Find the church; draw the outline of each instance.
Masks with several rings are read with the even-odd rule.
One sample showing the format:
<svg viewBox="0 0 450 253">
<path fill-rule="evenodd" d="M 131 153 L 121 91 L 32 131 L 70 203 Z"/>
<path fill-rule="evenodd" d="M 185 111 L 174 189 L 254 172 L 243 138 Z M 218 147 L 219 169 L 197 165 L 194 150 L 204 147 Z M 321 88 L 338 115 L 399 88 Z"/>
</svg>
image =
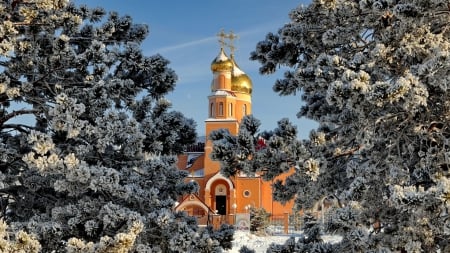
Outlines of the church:
<svg viewBox="0 0 450 253">
<path fill-rule="evenodd" d="M 202 217 L 206 217 L 212 214 L 226 216 L 249 213 L 250 208 L 263 208 L 274 216 L 281 216 L 292 213 L 293 203 L 292 201 L 284 205 L 273 200 L 271 182 L 264 181 L 260 176 L 237 175 L 227 178 L 220 173 L 220 163 L 210 159 L 210 154 L 212 150 L 212 142 L 206 139 L 206 142 L 189 148 L 186 152 L 178 156 L 178 168 L 189 172 L 188 180 L 195 180 L 200 187 L 198 194 L 191 194 L 180 199 L 175 209 L 179 211 L 184 211 L 191 215 L 199 218 L 199 223 L 202 223 Z M 233 40 L 237 37 L 232 33 L 226 35 L 223 31 L 218 35 L 221 47 L 219 53 L 213 60 L 210 67 L 212 73 L 211 92 L 208 98 L 207 110 L 208 116 L 205 122 L 206 137 L 213 131 L 224 128 L 228 129 L 231 134 L 237 135 L 240 123 L 243 117 L 252 113 L 252 93 L 253 85 L 251 79 L 244 71 L 240 69 L 234 58 Z M 225 51 L 226 45 L 230 50 L 229 56 Z M 225 39 L 231 41 L 226 44 Z"/>
</svg>

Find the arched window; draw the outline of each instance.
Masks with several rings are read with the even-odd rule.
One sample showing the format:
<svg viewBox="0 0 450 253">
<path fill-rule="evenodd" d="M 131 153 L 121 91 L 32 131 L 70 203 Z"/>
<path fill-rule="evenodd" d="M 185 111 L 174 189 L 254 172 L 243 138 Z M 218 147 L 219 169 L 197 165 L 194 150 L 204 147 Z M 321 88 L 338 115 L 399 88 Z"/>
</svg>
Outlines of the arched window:
<svg viewBox="0 0 450 253">
<path fill-rule="evenodd" d="M 210 117 L 214 117 L 214 103 L 211 103 L 210 106 Z"/>
<path fill-rule="evenodd" d="M 231 102 L 229 105 L 229 116 L 232 117 L 233 115 L 233 105 Z"/>
<path fill-rule="evenodd" d="M 219 116 L 223 116 L 224 114 L 223 102 L 220 102 L 219 105 L 219 110 L 218 114 Z"/>
<path fill-rule="evenodd" d="M 245 103 L 243 106 L 243 114 L 244 116 L 247 115 L 247 106 Z"/>
</svg>

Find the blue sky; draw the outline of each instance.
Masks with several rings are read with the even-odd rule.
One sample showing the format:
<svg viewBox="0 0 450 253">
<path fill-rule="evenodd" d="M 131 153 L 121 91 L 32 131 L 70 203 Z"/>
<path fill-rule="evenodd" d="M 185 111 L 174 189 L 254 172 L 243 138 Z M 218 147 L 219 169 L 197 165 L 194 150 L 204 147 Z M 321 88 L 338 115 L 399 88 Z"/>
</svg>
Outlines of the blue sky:
<svg viewBox="0 0 450 253">
<path fill-rule="evenodd" d="M 225 1 L 211 0 L 206 1 L 194 0 L 153 0 L 149 1 L 135 0 L 74 0 L 78 4 L 86 4 L 91 7 L 101 6 L 108 10 L 130 15 L 136 23 L 144 23 L 149 25 L 150 33 L 142 47 L 145 54 L 150 55 L 159 53 L 171 62 L 170 67 L 175 70 L 179 78 L 175 91 L 167 97 L 173 104 L 173 109 L 182 112 L 186 117 L 193 118 L 197 123 L 197 130 L 199 137 L 205 134 L 204 121 L 207 117 L 208 105 L 207 96 L 209 95 L 212 76 L 210 69 L 211 61 L 218 55 L 220 47 L 216 34 L 223 28 L 226 32 L 232 31 L 239 36 L 236 42 L 235 58 L 241 69 L 249 75 L 253 82 L 253 92 L 252 103 L 253 115 L 262 121 L 261 130 L 271 130 L 275 128 L 277 121 L 284 117 L 289 118 L 294 124 L 298 126 L 300 138 L 307 138 L 311 129 L 318 125 L 314 122 L 304 119 L 297 119 L 296 114 L 301 106 L 300 96 L 292 97 L 281 97 L 272 91 L 272 86 L 276 79 L 282 76 L 282 70 L 270 76 L 263 76 L 258 73 L 259 63 L 249 60 L 250 53 L 255 49 L 257 43 L 265 38 L 266 33 L 275 32 L 289 21 L 288 13 L 297 6 L 301 4 L 307 4 L 311 1 L 301 0 L 229 0 Z"/>
</svg>

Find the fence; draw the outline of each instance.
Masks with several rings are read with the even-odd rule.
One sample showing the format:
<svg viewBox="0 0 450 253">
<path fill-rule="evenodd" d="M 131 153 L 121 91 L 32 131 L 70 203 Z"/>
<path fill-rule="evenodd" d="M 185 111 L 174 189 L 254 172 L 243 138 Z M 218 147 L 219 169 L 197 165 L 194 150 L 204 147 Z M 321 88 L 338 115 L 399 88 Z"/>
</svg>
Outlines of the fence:
<svg viewBox="0 0 450 253">
<path fill-rule="evenodd" d="M 267 233 L 274 235 L 278 234 L 280 235 L 301 233 L 300 232 L 302 221 L 303 216 L 300 214 L 290 214 L 286 213 L 281 216 L 271 216 L 269 219 L 269 225 L 266 230 Z M 208 214 L 210 215 L 201 216 L 197 217 L 199 226 L 204 226 L 211 225 L 214 229 L 218 229 L 222 224 L 236 225 L 236 215 L 232 214 L 226 215 Z"/>
<path fill-rule="evenodd" d="M 274 235 L 279 234 L 293 234 L 300 233 L 303 217 L 303 215 L 293 213 L 295 214 L 286 214 L 282 216 L 271 216 L 270 219 L 270 224 L 266 231 L 270 234 Z"/>
</svg>

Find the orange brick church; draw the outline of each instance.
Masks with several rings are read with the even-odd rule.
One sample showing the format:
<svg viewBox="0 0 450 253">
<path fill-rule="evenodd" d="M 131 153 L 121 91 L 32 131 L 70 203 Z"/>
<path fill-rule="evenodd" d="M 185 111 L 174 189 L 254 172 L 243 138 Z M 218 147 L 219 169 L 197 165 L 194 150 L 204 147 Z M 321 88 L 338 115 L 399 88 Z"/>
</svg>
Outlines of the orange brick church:
<svg viewBox="0 0 450 253">
<path fill-rule="evenodd" d="M 212 142 L 207 139 L 204 145 L 200 144 L 191 148 L 178 157 L 178 168 L 189 172 L 189 180 L 195 180 L 200 186 L 199 194 L 193 194 L 183 197 L 175 208 L 178 211 L 185 211 L 194 216 L 201 217 L 212 214 L 227 215 L 233 215 L 248 212 L 251 207 L 258 208 L 263 208 L 274 216 L 280 216 L 286 213 L 292 213 L 293 203 L 292 201 L 284 205 L 273 200 L 271 182 L 263 181 L 260 176 L 250 177 L 243 175 L 237 175 L 229 178 L 224 176 L 220 173 L 220 163 L 210 160 L 210 154 L 212 150 Z M 235 34 L 219 33 L 221 48 L 219 54 L 214 59 L 211 64 L 212 77 L 211 90 L 207 103 L 208 117 L 205 121 L 206 137 L 214 130 L 225 128 L 229 130 L 231 134 L 237 135 L 241 120 L 244 116 L 252 113 L 252 82 L 249 76 L 239 68 L 233 56 L 234 48 L 232 44 Z M 226 55 L 224 48 L 227 44 L 230 49 L 230 56 Z M 225 43 L 225 39 L 229 39 L 230 43 Z"/>
</svg>

